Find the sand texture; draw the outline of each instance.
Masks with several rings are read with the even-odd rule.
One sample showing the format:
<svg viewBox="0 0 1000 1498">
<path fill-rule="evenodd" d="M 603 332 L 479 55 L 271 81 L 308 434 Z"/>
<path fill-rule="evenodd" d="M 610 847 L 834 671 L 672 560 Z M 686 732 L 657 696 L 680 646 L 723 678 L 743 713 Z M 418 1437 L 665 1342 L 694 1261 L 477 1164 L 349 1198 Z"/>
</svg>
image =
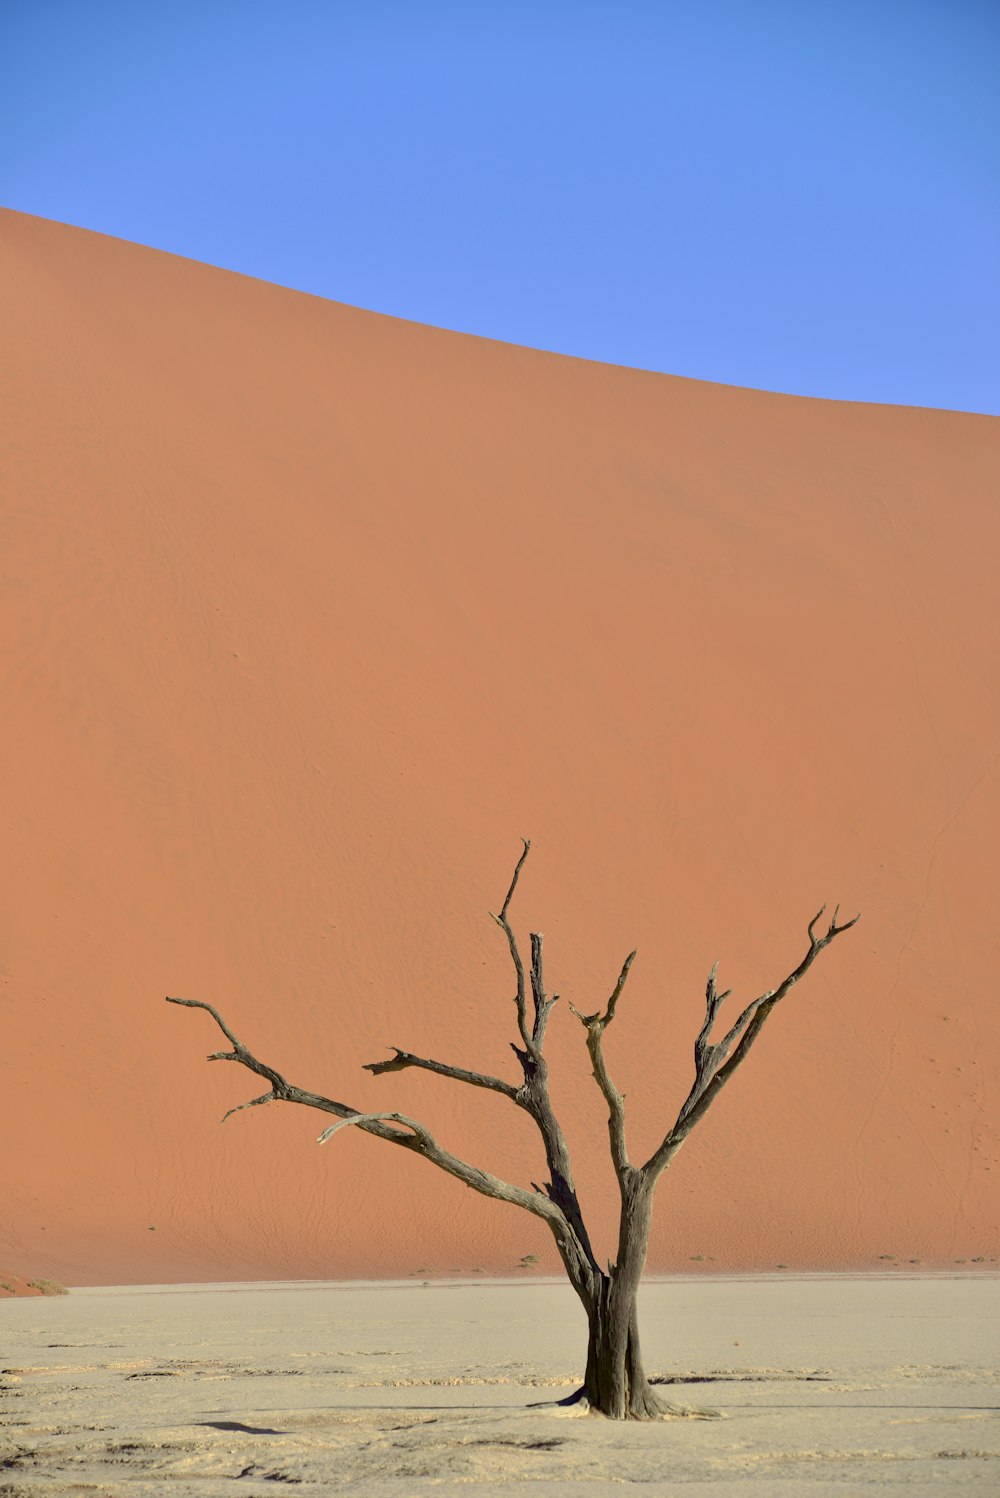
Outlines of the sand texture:
<svg viewBox="0 0 1000 1498">
<path fill-rule="evenodd" d="M 530 1405 L 561 1399 L 576 1383 L 583 1351 L 582 1315 L 569 1289 L 549 1284 L 355 1288 L 298 1285 L 77 1291 L 67 1300 L 5 1306 L 0 1494 L 210 1497 L 226 1493 L 271 1494 L 286 1483 L 303 1492 L 492 1494 L 526 1483 L 532 1492 L 601 1498 L 634 1484 L 651 1493 L 830 1495 L 867 1492 L 995 1494 L 1000 1483 L 1000 1406 L 997 1357 L 1000 1308 L 996 1279 L 938 1279 L 663 1282 L 646 1287 L 642 1303 L 644 1346 L 673 1398 L 724 1412 L 724 1420 L 675 1420 L 639 1426 Z"/>
<path fill-rule="evenodd" d="M 0 504 L 0 752 L 3 1215 L 0 1258 L 20 1274 L 80 1284 L 510 1272 L 529 1253 L 558 1268 L 545 1228 L 350 1130 L 318 1151 L 320 1118 L 272 1106 L 217 1124 L 226 1108 L 262 1090 L 235 1068 L 203 1062 L 218 1040 L 206 1015 L 167 1007 L 166 993 L 216 1001 L 249 1044 L 298 1083 L 363 1109 L 410 1112 L 475 1162 L 526 1184 L 544 1168 L 530 1122 L 503 1100 L 414 1072 L 375 1078 L 359 1069 L 394 1045 L 516 1079 L 510 963 L 493 923 L 524 834 L 535 842 L 512 913 L 521 931 L 545 931 L 548 985 L 587 1013 L 603 1003 L 630 948 L 639 953 L 608 1047 L 638 1161 L 657 1144 L 686 1090 L 708 967 L 743 1000 L 776 982 L 804 952 L 806 922 L 825 899 L 864 914 L 774 1017 L 750 1061 L 679 1156 L 662 1188 L 650 1259 L 655 1270 L 950 1264 L 1000 1255 L 1000 1065 L 995 868 L 1000 724 L 996 599 L 1000 422 L 989 417 L 789 398 L 575 361 L 372 315 L 77 229 L 0 213 Z M 554 1086 L 600 1258 L 614 1252 L 614 1194 L 604 1113 L 577 1024 L 562 1005 L 549 1030 Z"/>
</svg>

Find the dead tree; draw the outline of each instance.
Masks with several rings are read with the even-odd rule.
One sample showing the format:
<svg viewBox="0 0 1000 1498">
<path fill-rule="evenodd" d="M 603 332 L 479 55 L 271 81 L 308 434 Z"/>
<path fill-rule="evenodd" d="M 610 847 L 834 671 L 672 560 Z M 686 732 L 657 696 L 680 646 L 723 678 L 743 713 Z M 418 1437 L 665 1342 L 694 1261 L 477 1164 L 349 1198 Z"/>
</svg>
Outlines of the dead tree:
<svg viewBox="0 0 1000 1498">
<path fill-rule="evenodd" d="M 443 1149 L 423 1123 L 397 1112 L 371 1113 L 296 1086 L 245 1047 L 212 1004 L 172 997 L 167 1002 L 207 1010 L 233 1048 L 214 1053 L 207 1059 L 237 1062 L 266 1081 L 266 1092 L 226 1112 L 223 1121 L 237 1111 L 277 1101 L 296 1103 L 334 1116 L 338 1120 L 317 1136 L 320 1144 L 348 1125 L 419 1155 L 479 1194 L 517 1206 L 541 1219 L 552 1233 L 565 1271 L 585 1310 L 589 1331 L 586 1371 L 581 1389 L 568 1402 L 586 1400 L 592 1409 L 612 1418 L 642 1420 L 693 1411 L 661 1402 L 649 1384 L 641 1358 L 637 1319 L 637 1293 L 645 1264 L 655 1188 L 671 1160 L 749 1052 L 774 1008 L 806 973 L 822 950 L 860 918 L 837 924 L 838 906 L 823 935 L 816 934 L 826 906 L 808 923 L 808 948 L 796 967 L 777 986 L 747 1004 L 724 1035 L 711 1039 L 718 1013 L 729 992 L 718 992 L 714 965 L 707 981 L 704 1019 L 694 1043 L 694 1081 L 676 1117 L 652 1155 L 641 1166 L 631 1162 L 627 1148 L 624 1098 L 610 1076 L 603 1050 L 603 1035 L 613 1020 L 636 953 L 629 953 L 604 1009 L 587 1015 L 569 1006 L 584 1028 L 595 1079 L 607 1103 L 610 1150 L 621 1198 L 617 1258 L 603 1269 L 594 1253 L 575 1186 L 567 1142 L 552 1107 L 544 1046 L 548 1024 L 559 995 L 547 995 L 543 972 L 543 937 L 532 932 L 527 970 L 508 912 L 530 845 L 526 840 L 499 914 L 492 916 L 505 935 L 516 977 L 515 1005 L 519 1040 L 511 1044 L 523 1077 L 519 1083 L 419 1056 L 394 1047 L 392 1058 L 365 1067 L 376 1076 L 413 1067 L 474 1087 L 501 1094 L 532 1118 L 542 1138 L 548 1176 L 530 1189 L 503 1180 Z"/>
</svg>

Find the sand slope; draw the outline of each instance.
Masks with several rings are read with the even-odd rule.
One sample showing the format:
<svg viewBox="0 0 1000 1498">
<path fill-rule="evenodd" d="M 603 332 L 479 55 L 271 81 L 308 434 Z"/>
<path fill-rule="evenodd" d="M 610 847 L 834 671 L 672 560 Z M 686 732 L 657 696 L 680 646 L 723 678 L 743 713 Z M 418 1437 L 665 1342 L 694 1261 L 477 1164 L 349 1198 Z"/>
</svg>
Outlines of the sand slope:
<svg viewBox="0 0 1000 1498">
<path fill-rule="evenodd" d="M 415 1112 L 478 1162 L 527 1181 L 542 1168 L 528 1122 L 501 1100 L 411 1073 L 375 1079 L 358 1069 L 391 1044 L 513 1076 L 511 978 L 493 923 L 523 833 L 535 843 L 513 914 L 544 933 L 550 986 L 587 1010 L 601 1003 L 630 947 L 640 951 L 607 1052 L 629 1104 L 633 1154 L 652 1148 L 686 1087 L 708 965 L 743 997 L 779 978 L 803 952 L 805 922 L 825 898 L 865 913 L 773 1020 L 753 1058 L 676 1162 L 660 1194 L 652 1264 L 718 1267 L 937 1262 L 999 1254 L 995 862 L 1000 741 L 996 614 L 1000 423 L 988 417 L 785 398 L 570 360 L 383 318 L 86 232 L 8 212 L 0 214 L 3 541 L 0 555 L 2 882 L 4 1261 L 70 1283 L 511 1269 L 528 1252 L 556 1266 L 544 1229 L 516 1210 L 484 1203 L 406 1156 L 349 1132 L 317 1151 L 318 1116 L 263 1108 L 216 1126 L 224 1108 L 260 1090 L 236 1068 L 203 1064 L 217 1040 L 207 1017 L 166 1007 L 164 993 L 214 999 L 246 1040 L 293 1078 L 358 1106 Z M 576 1023 L 562 1012 L 550 1032 L 557 1091 L 602 1249 L 614 1249 L 605 1122 Z"/>
</svg>

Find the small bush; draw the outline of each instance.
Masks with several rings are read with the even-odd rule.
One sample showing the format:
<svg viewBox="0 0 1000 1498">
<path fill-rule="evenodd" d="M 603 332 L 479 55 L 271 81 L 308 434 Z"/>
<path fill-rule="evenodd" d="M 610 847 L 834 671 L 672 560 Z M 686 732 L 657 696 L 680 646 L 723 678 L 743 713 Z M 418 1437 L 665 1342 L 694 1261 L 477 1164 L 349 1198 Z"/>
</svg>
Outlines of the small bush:
<svg viewBox="0 0 1000 1498">
<path fill-rule="evenodd" d="M 37 1279 L 28 1282 L 30 1288 L 37 1289 L 43 1296 L 62 1295 L 69 1293 L 67 1288 L 59 1282 L 53 1280 L 43 1279 Z"/>
</svg>

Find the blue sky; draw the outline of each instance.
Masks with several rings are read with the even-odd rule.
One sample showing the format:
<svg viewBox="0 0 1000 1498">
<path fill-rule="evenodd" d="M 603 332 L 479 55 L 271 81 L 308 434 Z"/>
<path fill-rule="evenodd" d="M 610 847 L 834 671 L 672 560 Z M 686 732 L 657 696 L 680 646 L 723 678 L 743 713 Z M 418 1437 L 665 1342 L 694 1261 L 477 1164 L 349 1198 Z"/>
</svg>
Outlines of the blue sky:
<svg viewBox="0 0 1000 1498">
<path fill-rule="evenodd" d="M 9 207 L 98 230 L 382 312 L 561 352 L 736 384 L 842 398 L 1000 412 L 1000 4 L 993 0 L 721 0 L 516 3 L 362 0 L 241 0 L 0 0 L 0 200 Z"/>
</svg>

